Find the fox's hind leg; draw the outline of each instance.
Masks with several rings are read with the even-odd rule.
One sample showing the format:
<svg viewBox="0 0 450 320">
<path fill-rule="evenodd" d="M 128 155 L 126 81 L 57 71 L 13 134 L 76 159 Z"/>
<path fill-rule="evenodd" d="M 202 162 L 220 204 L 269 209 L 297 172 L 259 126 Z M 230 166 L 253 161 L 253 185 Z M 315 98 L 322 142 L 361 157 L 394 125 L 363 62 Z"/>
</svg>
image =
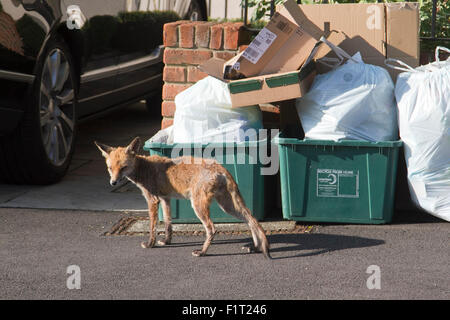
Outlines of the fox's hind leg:
<svg viewBox="0 0 450 320">
<path fill-rule="evenodd" d="M 160 240 L 159 239 L 158 244 L 163 246 L 171 243 L 172 233 L 172 225 L 171 214 L 170 199 L 161 199 L 161 203 L 163 211 L 164 220 L 165 226 L 165 238 L 164 240 Z"/>
<path fill-rule="evenodd" d="M 210 204 L 213 196 L 201 191 L 193 195 L 191 199 L 191 203 L 194 210 L 197 216 L 201 221 L 205 229 L 206 233 L 206 239 L 201 250 L 193 250 L 192 255 L 197 257 L 205 255 L 214 237 L 216 231 L 213 223 L 210 217 Z"/>
<path fill-rule="evenodd" d="M 215 197 L 218 204 L 221 209 L 232 216 L 241 220 L 247 222 L 245 218 L 238 208 L 236 208 L 233 202 L 232 197 L 228 190 L 224 189 L 219 192 L 217 192 Z M 250 229 L 254 243 L 250 243 L 243 246 L 242 249 L 250 253 L 253 252 L 259 252 L 260 242 L 257 236 L 251 227 Z"/>
</svg>

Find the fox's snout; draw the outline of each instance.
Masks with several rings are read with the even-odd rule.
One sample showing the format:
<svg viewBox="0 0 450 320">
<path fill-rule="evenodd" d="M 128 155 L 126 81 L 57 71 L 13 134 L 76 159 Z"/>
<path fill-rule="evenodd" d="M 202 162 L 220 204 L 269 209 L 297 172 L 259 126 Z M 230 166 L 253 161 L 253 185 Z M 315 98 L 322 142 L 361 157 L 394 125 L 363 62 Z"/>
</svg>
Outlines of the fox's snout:
<svg viewBox="0 0 450 320">
<path fill-rule="evenodd" d="M 111 186 L 115 186 L 121 181 L 124 179 L 124 176 L 110 174 L 110 184 Z"/>
</svg>

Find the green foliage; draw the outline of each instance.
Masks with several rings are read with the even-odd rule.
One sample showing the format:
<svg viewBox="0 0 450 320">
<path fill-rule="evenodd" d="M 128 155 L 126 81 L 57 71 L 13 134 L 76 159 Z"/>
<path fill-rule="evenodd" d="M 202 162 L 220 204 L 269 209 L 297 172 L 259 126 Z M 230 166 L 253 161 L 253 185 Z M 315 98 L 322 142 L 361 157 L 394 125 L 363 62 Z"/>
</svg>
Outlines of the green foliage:
<svg viewBox="0 0 450 320">
<path fill-rule="evenodd" d="M 231 23 L 239 22 L 243 22 L 243 19 L 241 18 L 231 18 L 233 19 L 225 18 L 208 18 L 208 21 L 216 22 L 220 23 L 233 22 Z M 262 20 L 252 21 L 250 21 L 247 26 L 252 29 L 261 29 L 266 25 L 268 21 L 264 20 L 260 19 Z"/>
<path fill-rule="evenodd" d="M 181 18 L 176 12 L 172 11 L 154 11 L 152 12 L 154 16 L 156 21 L 160 22 L 163 24 L 176 21 L 181 20 Z"/>
<path fill-rule="evenodd" d="M 93 46 L 90 48 L 94 54 L 103 54 L 105 50 L 111 50 L 112 48 L 111 41 L 112 43 L 113 35 L 115 34 L 119 24 L 118 18 L 110 15 L 99 15 L 91 18 L 83 27 L 83 29 L 86 33 L 89 39 L 89 43 Z"/>
<path fill-rule="evenodd" d="M 149 52 L 158 45 L 162 44 L 163 26 L 166 23 L 181 20 L 177 13 L 169 11 L 155 11 L 151 12 L 141 11 L 134 12 L 120 12 L 117 17 L 109 15 L 101 15 L 92 17 L 83 27 L 89 38 L 89 43 L 93 46 L 89 49 L 89 53 L 98 54 L 102 54 L 108 51 L 116 49 L 123 53 L 132 52 L 142 49 Z"/>
<path fill-rule="evenodd" d="M 450 1 L 438 1 L 437 6 L 435 36 L 439 38 L 450 38 Z M 420 12 L 421 27 L 420 32 L 421 37 L 431 37 L 432 15 L 432 7 L 433 5 L 431 0 L 421 0 L 420 3 L 421 7 Z"/>
<path fill-rule="evenodd" d="M 177 13 L 169 11 L 155 11 L 141 12 L 123 12 L 119 13 L 119 19 L 120 23 L 118 32 L 118 36 L 116 40 L 116 46 L 123 52 L 133 52 L 140 48 L 143 48 L 143 43 L 146 51 L 150 51 L 158 45 L 162 44 L 163 40 L 163 27 L 165 23 L 176 21 L 181 19 Z"/>
<path fill-rule="evenodd" d="M 271 1 L 269 0 L 248 0 L 248 7 L 251 8 L 255 7 L 255 10 L 251 18 L 251 22 L 259 21 L 263 18 L 268 14 L 269 14 L 270 10 Z M 286 0 L 275 0 L 275 5 L 277 5 L 281 4 Z M 245 4 L 245 1 L 241 0 L 241 4 L 242 8 Z"/>
</svg>

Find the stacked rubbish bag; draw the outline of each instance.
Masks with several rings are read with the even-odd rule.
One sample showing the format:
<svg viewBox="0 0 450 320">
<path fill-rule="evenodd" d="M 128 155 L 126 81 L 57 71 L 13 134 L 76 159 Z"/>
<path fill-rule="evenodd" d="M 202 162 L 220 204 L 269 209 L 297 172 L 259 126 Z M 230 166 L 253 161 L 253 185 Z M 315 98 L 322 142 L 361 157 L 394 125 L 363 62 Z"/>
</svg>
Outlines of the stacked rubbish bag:
<svg viewBox="0 0 450 320">
<path fill-rule="evenodd" d="M 395 89 L 395 96 L 398 106 L 400 136 L 404 144 L 405 159 L 407 166 L 409 187 L 411 196 L 417 205 L 431 214 L 450 222 L 450 57 L 445 61 L 439 61 L 439 54 L 441 50 L 450 53 L 448 48 L 436 47 L 435 62 L 418 67 L 414 69 L 401 61 L 393 59 L 387 59 L 386 64 L 392 68 L 405 71 L 398 76 Z"/>
<path fill-rule="evenodd" d="M 173 125 L 159 132 L 151 138 L 150 142 L 160 142 L 169 144 L 176 143 L 197 143 L 201 144 L 219 142 L 233 142 L 256 141 L 258 129 L 262 129 L 262 114 L 258 105 L 238 108 L 232 108 L 230 93 L 226 83 L 211 76 L 207 76 L 192 86 L 178 94 L 175 98 L 176 108 Z"/>
<path fill-rule="evenodd" d="M 305 135 L 305 139 L 341 141 L 339 140 L 362 140 L 375 142 L 398 140 L 397 111 L 394 96 L 394 85 L 388 72 L 384 68 L 364 63 L 359 52 L 352 57 L 339 47 L 323 38 L 320 40 L 330 47 L 338 57 L 336 63 L 331 64 L 327 61 L 317 61 L 332 67 L 331 71 L 316 76 L 311 88 L 305 96 L 297 100 L 296 107 Z"/>
<path fill-rule="evenodd" d="M 332 68 L 328 73 L 317 75 L 308 93 L 303 97 L 297 100 L 296 107 L 305 135 L 305 139 L 342 141 L 343 140 L 362 140 L 374 142 L 397 140 L 399 134 L 404 146 L 404 154 L 407 166 L 409 188 L 412 199 L 418 206 L 433 215 L 450 222 L 450 57 L 445 61 L 439 61 L 439 51 L 450 52 L 448 48 L 436 47 L 436 61 L 414 69 L 401 61 L 394 59 L 386 59 L 386 66 L 403 72 L 398 76 L 395 87 L 385 68 L 364 63 L 359 53 L 352 56 L 326 40 L 322 39 L 334 52 L 338 58 L 331 65 L 329 59 L 321 62 Z"/>
</svg>

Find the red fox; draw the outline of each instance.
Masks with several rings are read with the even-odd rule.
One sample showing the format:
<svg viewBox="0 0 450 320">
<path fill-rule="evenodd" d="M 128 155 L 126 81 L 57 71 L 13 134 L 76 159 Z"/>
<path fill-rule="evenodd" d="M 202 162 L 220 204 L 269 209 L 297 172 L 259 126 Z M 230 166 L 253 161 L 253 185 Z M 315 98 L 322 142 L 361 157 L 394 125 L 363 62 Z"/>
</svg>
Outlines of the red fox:
<svg viewBox="0 0 450 320">
<path fill-rule="evenodd" d="M 250 251 L 262 252 L 266 258 L 270 258 L 269 249 L 269 244 L 263 229 L 246 206 L 235 181 L 229 172 L 221 165 L 214 160 L 208 159 L 198 159 L 183 157 L 172 159 L 155 155 L 151 156 L 137 155 L 140 147 L 140 140 L 137 136 L 127 147 L 112 147 L 95 142 L 105 159 L 110 176 L 110 184 L 114 186 L 121 180 L 126 178 L 138 186 L 141 190 L 147 202 L 150 221 L 150 232 L 149 241 L 140 243 L 143 248 L 149 248 L 155 246 L 157 213 L 159 202 L 162 206 L 165 226 L 165 239 L 157 242 L 160 246 L 170 244 L 172 236 L 170 198 L 179 198 L 190 199 L 192 207 L 206 230 L 206 239 L 201 250 L 195 250 L 191 253 L 196 257 L 205 255 L 215 234 L 215 227 L 210 218 L 209 206 L 214 198 L 223 211 L 246 222 L 251 230 L 254 246 L 246 247 Z"/>
</svg>

